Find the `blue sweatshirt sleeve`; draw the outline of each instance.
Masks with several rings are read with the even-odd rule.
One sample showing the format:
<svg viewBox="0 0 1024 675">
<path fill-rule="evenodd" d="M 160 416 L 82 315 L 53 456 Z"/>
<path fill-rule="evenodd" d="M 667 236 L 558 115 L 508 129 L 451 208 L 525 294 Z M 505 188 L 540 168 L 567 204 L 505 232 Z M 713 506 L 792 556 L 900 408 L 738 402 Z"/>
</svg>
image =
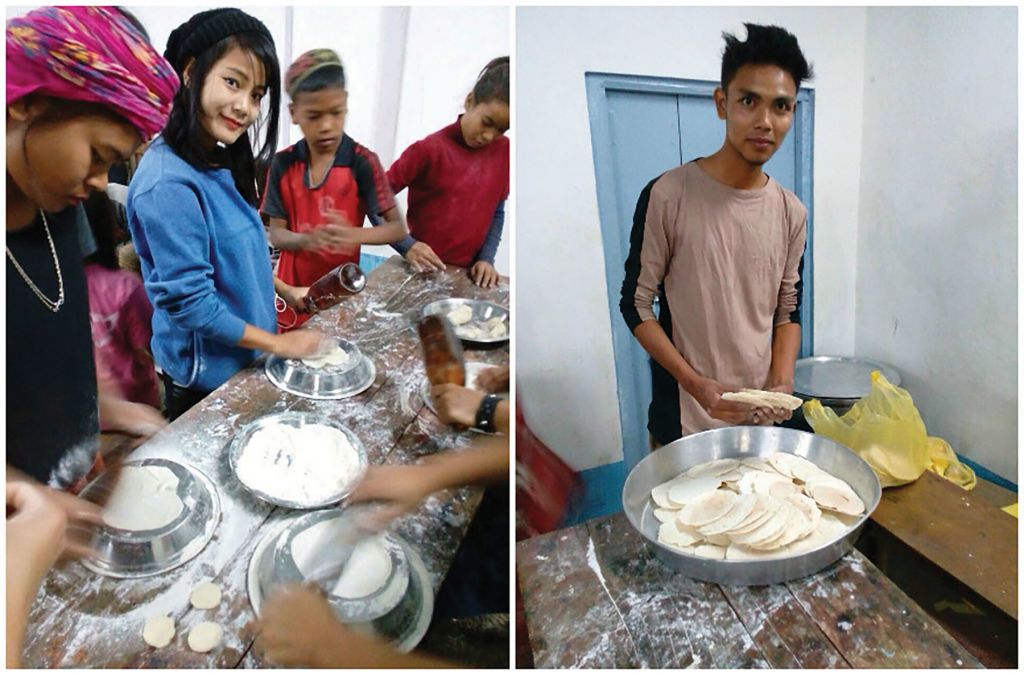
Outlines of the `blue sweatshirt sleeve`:
<svg viewBox="0 0 1024 675">
<path fill-rule="evenodd" d="M 498 206 L 495 211 L 487 236 L 481 249 L 477 256 L 477 261 L 483 261 L 493 265 L 497 250 L 500 243 L 502 234 L 505 217 L 505 201 L 503 200 Z"/>
<path fill-rule="evenodd" d="M 236 345 L 242 337 L 247 322 L 228 310 L 218 296 L 214 281 L 217 274 L 209 259 L 211 243 L 209 227 L 195 192 L 185 184 L 172 181 L 163 181 L 144 193 L 135 196 L 133 206 L 144 240 L 141 244 L 148 248 L 153 264 L 152 274 L 145 281 L 147 291 L 155 308 L 166 312 L 172 321 L 182 328 L 228 345 Z"/>
</svg>

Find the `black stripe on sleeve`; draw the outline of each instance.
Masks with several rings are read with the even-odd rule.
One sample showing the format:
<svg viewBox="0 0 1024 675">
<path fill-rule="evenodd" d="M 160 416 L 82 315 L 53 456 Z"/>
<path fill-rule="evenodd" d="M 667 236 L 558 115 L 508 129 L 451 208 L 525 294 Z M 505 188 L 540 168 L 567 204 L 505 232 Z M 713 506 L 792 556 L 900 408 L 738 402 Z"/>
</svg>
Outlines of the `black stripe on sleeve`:
<svg viewBox="0 0 1024 675">
<path fill-rule="evenodd" d="M 803 279 L 804 259 L 806 252 L 801 254 L 798 270 L 798 279 L 795 285 L 796 297 L 796 302 L 795 309 L 790 313 L 789 318 L 790 322 L 800 325 L 801 321 L 801 315 L 803 288 Z"/>
<path fill-rule="evenodd" d="M 625 276 L 621 287 L 620 304 L 620 311 L 631 333 L 635 331 L 636 327 L 642 322 L 635 305 L 635 295 L 641 268 L 641 254 L 643 243 L 646 218 L 651 193 L 653 186 L 661 176 L 659 176 L 647 184 L 640 194 L 635 210 L 630 238 L 630 249 L 625 264 Z"/>
</svg>

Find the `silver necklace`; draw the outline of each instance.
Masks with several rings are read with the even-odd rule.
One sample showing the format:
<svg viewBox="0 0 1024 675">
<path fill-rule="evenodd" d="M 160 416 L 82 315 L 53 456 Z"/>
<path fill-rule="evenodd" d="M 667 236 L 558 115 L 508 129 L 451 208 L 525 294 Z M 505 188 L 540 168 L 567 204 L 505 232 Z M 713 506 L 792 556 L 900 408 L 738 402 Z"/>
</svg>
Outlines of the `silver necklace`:
<svg viewBox="0 0 1024 675">
<path fill-rule="evenodd" d="M 6 247 L 7 255 L 17 271 L 29 287 L 46 307 L 52 312 L 57 313 L 65 301 L 65 295 L 62 274 L 58 258 L 45 214 L 40 210 L 43 226 L 46 234 L 54 265 L 58 282 L 58 298 L 55 302 L 44 295 L 19 264 L 8 246 Z"/>
</svg>

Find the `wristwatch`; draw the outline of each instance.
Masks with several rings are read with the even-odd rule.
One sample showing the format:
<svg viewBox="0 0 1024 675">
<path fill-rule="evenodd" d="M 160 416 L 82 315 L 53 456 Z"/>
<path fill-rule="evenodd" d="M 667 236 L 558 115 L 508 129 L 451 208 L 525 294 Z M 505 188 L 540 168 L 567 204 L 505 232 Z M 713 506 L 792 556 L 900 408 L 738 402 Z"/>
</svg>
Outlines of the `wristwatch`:
<svg viewBox="0 0 1024 675">
<path fill-rule="evenodd" d="M 500 397 L 494 394 L 488 394 L 482 400 L 476 413 L 474 427 L 484 432 L 493 433 L 496 431 L 495 424 L 495 415 L 497 406 L 501 400 Z"/>
</svg>

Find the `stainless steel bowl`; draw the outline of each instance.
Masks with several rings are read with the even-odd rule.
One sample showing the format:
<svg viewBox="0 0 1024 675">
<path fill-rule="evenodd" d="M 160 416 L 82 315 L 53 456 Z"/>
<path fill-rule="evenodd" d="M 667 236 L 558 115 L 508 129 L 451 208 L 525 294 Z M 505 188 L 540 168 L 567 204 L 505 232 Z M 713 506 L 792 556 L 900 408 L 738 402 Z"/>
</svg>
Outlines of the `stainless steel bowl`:
<svg viewBox="0 0 1024 675">
<path fill-rule="evenodd" d="M 877 507 L 881 494 L 879 479 L 867 464 L 851 450 L 827 438 L 809 433 L 786 428 L 741 426 L 711 430 L 682 438 L 659 449 L 641 460 L 628 475 L 623 490 L 623 507 L 629 522 L 647 541 L 661 561 L 687 575 L 701 580 L 728 585 L 759 585 L 783 582 L 809 575 L 829 565 L 848 552 L 871 512 Z M 652 488 L 699 464 L 722 458 L 738 458 L 769 455 L 775 452 L 785 452 L 804 457 L 849 484 L 865 504 L 865 513 L 836 539 L 816 549 L 793 556 L 759 560 L 714 560 L 687 555 L 659 543 L 657 539 L 659 523 L 653 514 L 654 507 L 650 494 Z"/>
<path fill-rule="evenodd" d="M 488 301 L 460 298 L 450 298 L 429 303 L 423 307 L 422 316 L 438 314 L 446 317 L 449 312 L 460 306 L 469 306 L 472 310 L 473 314 L 470 322 L 479 323 L 498 317 L 502 318 L 507 330 L 511 327 L 509 309 Z M 510 339 L 508 333 L 503 337 L 475 338 L 467 337 L 462 326 L 452 326 L 458 337 L 464 341 L 485 344 L 506 342 Z"/>
<path fill-rule="evenodd" d="M 332 609 L 341 620 L 358 630 L 364 630 L 386 637 L 398 651 L 409 652 L 420 642 L 429 627 L 433 610 L 433 592 L 430 577 L 421 558 L 412 546 L 396 534 L 391 533 L 387 537 L 400 548 L 402 557 L 407 561 L 406 589 L 399 601 L 390 611 L 371 621 L 353 624 L 338 612 L 338 606 L 332 602 Z M 304 517 L 291 519 L 268 532 L 257 546 L 250 561 L 247 578 L 247 588 L 250 601 L 257 617 L 261 616 L 264 600 L 275 588 L 285 582 L 276 577 L 275 559 L 279 543 Z M 318 513 L 339 515 L 342 511 L 332 510 Z"/>
<path fill-rule="evenodd" d="M 315 571 L 329 568 L 350 555 L 353 548 L 366 534 L 360 532 L 358 518 L 361 510 L 357 507 L 343 509 L 333 509 L 314 512 L 302 517 L 286 530 L 278 540 L 274 552 L 274 580 L 283 584 L 316 581 L 327 594 L 328 600 L 340 618 L 349 623 L 363 623 L 379 619 L 394 609 L 405 595 L 409 585 L 409 569 L 403 548 L 388 534 L 368 536 L 381 536 L 381 541 L 390 558 L 391 572 L 383 587 L 374 593 L 360 598 L 346 598 L 337 596 L 332 593 L 343 570 L 343 564 L 325 579 L 317 579 L 305 576 L 296 560 L 294 546 L 296 538 L 303 533 L 313 537 L 311 560 L 306 560 L 304 566 Z"/>
<path fill-rule="evenodd" d="M 482 371 L 494 366 L 480 362 L 467 362 L 464 364 L 465 370 L 465 375 L 466 387 L 470 389 L 480 389 L 475 386 L 476 379 Z M 424 402 L 430 410 L 436 414 L 437 412 L 432 400 L 430 383 L 425 375 L 420 387 L 420 395 Z"/>
<path fill-rule="evenodd" d="M 471 389 L 483 390 L 474 386 L 476 379 L 482 371 L 496 366 L 490 364 L 479 362 L 465 362 L 466 376 L 466 386 Z M 420 391 L 420 395 L 425 404 L 430 411 L 437 415 L 437 411 L 432 399 L 431 392 L 431 386 L 429 380 L 425 379 L 421 382 Z M 493 435 L 493 432 L 486 432 L 474 427 L 469 427 L 471 431 L 484 434 Z M 507 398 L 507 393 L 499 393 L 498 395 L 503 398 Z"/>
<path fill-rule="evenodd" d="M 317 509 L 340 502 L 358 485 L 368 466 L 368 459 L 366 451 L 358 436 L 346 426 L 313 412 L 287 411 L 261 417 L 246 425 L 233 440 L 229 452 L 229 465 L 234 476 L 250 493 L 267 502 L 295 509 Z M 247 484 L 239 477 L 237 469 L 239 459 L 253 434 L 267 426 L 278 423 L 296 427 L 312 424 L 320 424 L 329 426 L 342 432 L 346 435 L 359 457 L 359 472 L 351 481 L 326 498 L 314 501 L 304 501 L 300 495 L 272 494 L 261 490 Z"/>
<path fill-rule="evenodd" d="M 161 466 L 170 470 L 178 480 L 177 495 L 184 505 L 183 511 L 175 520 L 163 527 L 155 530 L 134 531 L 105 526 L 98 527 L 92 542 L 96 555 L 82 560 L 84 566 L 101 575 L 118 578 L 137 578 L 161 574 L 186 563 L 200 553 L 212 537 L 221 517 L 221 507 L 217 491 L 212 481 L 197 468 L 162 458 L 124 462 L 123 467 Z M 113 472 L 108 472 L 97 477 L 82 490 L 80 496 L 89 501 L 100 501 L 115 488 Z M 138 508 L 147 508 L 144 502 Z"/>
<path fill-rule="evenodd" d="M 302 397 L 320 400 L 332 400 L 348 398 L 363 392 L 373 384 L 376 376 L 376 369 L 372 359 L 361 352 L 356 344 L 343 338 L 336 337 L 332 339 L 349 354 L 349 360 L 344 364 L 333 367 L 316 368 L 307 365 L 300 359 L 285 359 L 272 355 L 268 357 L 265 366 L 265 371 L 269 380 L 280 389 Z"/>
</svg>

